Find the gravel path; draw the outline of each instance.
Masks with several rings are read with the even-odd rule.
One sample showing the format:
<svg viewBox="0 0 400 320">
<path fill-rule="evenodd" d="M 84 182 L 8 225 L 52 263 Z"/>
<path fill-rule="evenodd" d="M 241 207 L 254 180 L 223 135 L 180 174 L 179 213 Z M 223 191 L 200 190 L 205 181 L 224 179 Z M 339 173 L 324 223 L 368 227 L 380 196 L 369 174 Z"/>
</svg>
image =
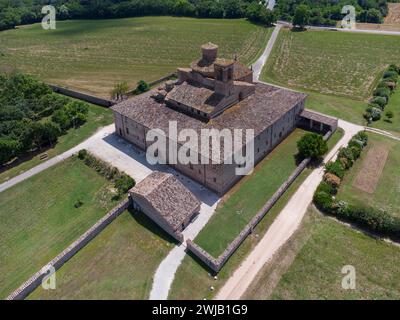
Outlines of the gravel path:
<svg viewBox="0 0 400 320">
<path fill-rule="evenodd" d="M 238 300 L 245 292 L 261 269 L 273 256 L 280 248 L 294 233 L 298 229 L 310 203 L 311 203 L 315 191 L 322 180 L 324 172 L 324 167 L 322 166 L 313 171 L 298 189 L 289 201 L 258 244 L 242 263 L 219 292 L 216 297 L 217 300 Z M 356 125 L 340 120 L 338 125 L 345 130 L 345 135 L 329 153 L 325 159 L 325 163 L 335 158 L 339 149 L 343 146 L 346 146 L 350 139 L 358 132 L 364 129 L 364 127 Z"/>
</svg>

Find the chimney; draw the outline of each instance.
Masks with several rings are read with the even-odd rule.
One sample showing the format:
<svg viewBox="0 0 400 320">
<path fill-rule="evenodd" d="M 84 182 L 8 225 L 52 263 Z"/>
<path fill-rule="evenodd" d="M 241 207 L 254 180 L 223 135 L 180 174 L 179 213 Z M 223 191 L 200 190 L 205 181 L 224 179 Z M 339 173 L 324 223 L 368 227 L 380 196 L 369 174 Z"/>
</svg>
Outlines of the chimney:
<svg viewBox="0 0 400 320">
<path fill-rule="evenodd" d="M 217 58 L 218 52 L 218 46 L 210 42 L 201 46 L 202 52 L 202 60 L 209 63 L 213 63 Z"/>
</svg>

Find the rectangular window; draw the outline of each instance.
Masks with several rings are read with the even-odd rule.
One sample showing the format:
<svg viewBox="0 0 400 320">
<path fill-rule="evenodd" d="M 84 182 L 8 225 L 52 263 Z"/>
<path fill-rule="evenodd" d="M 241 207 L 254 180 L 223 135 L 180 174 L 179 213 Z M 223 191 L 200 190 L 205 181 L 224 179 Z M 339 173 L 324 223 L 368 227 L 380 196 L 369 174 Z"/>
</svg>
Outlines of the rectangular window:
<svg viewBox="0 0 400 320">
<path fill-rule="evenodd" d="M 129 136 L 129 128 L 126 128 L 126 132 Z"/>
<path fill-rule="evenodd" d="M 216 178 L 213 179 L 215 184 L 217 182 L 217 178 Z"/>
</svg>

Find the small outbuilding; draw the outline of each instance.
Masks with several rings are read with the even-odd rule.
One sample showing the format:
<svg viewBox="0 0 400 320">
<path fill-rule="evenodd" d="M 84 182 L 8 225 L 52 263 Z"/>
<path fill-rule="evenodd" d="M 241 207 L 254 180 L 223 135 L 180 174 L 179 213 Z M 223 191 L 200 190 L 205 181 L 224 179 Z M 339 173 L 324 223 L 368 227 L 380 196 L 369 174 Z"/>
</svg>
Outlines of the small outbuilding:
<svg viewBox="0 0 400 320">
<path fill-rule="evenodd" d="M 145 214 L 163 229 L 175 238 L 180 238 L 180 234 L 190 223 L 195 216 L 199 213 L 200 209 L 201 203 L 193 193 L 189 190 L 172 174 L 155 171 L 129 191 L 132 200 L 133 208 L 139 210 Z"/>
</svg>

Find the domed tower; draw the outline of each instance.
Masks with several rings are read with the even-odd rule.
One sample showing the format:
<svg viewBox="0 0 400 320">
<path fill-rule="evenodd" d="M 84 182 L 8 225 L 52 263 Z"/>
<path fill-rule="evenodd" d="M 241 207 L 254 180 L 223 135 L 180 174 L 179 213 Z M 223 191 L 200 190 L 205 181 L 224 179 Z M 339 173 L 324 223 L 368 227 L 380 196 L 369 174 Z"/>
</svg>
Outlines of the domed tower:
<svg viewBox="0 0 400 320">
<path fill-rule="evenodd" d="M 202 58 L 203 62 L 210 64 L 211 64 L 217 59 L 218 53 L 218 46 L 210 42 L 201 46 L 202 54 Z"/>
</svg>

